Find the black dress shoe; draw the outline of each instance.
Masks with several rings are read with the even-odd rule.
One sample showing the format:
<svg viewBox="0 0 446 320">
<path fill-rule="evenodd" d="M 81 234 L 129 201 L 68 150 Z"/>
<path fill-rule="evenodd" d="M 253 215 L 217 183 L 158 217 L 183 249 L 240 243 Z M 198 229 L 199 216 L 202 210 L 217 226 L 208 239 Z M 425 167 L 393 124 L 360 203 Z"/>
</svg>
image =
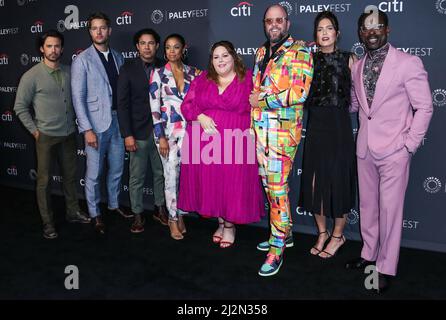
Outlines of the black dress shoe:
<svg viewBox="0 0 446 320">
<path fill-rule="evenodd" d="M 101 217 L 97 217 L 93 220 L 95 221 L 95 225 L 94 227 L 96 232 L 100 234 L 105 234 L 105 226 L 103 222 L 102 221 Z"/>
<path fill-rule="evenodd" d="M 352 270 L 363 269 L 369 265 L 373 265 L 376 263 L 373 261 L 369 261 L 360 257 L 349 261 L 345 264 L 345 268 L 348 269 Z"/>
<path fill-rule="evenodd" d="M 163 205 L 161 206 L 155 206 L 155 212 L 153 215 L 154 220 L 158 221 L 159 222 L 163 225 L 168 225 L 168 216 L 166 207 Z"/>
<path fill-rule="evenodd" d="M 81 223 L 86 224 L 91 222 L 91 218 L 85 213 L 80 211 L 77 212 L 73 214 L 70 214 L 66 216 L 66 220 L 71 223 Z"/>
<path fill-rule="evenodd" d="M 43 229 L 43 237 L 47 239 L 54 239 L 58 237 L 58 235 L 54 227 L 54 225 L 50 224 L 46 224 Z"/>
<path fill-rule="evenodd" d="M 375 291 L 379 294 L 381 294 L 387 291 L 389 291 L 388 290 L 390 286 L 390 277 L 384 274 L 380 273 L 378 273 L 378 289 Z"/>
<path fill-rule="evenodd" d="M 118 207 L 119 208 L 112 209 L 108 208 L 109 212 L 112 213 L 116 213 L 120 215 L 125 218 L 133 218 L 134 216 L 134 214 L 130 212 L 125 211 L 125 210 Z"/>
</svg>

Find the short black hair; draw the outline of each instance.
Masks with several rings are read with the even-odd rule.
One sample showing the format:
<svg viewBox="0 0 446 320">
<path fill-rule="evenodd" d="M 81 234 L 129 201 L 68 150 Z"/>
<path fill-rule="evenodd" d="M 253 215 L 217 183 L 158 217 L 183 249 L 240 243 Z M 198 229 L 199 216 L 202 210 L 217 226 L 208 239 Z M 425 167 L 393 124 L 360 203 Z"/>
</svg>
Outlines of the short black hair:
<svg viewBox="0 0 446 320">
<path fill-rule="evenodd" d="M 364 23 L 366 18 L 375 12 L 372 10 L 368 11 L 370 12 L 366 12 L 362 13 L 358 20 L 358 33 Z M 385 27 L 388 27 L 389 23 L 389 20 L 387 15 L 384 11 L 378 10 L 378 19 L 381 20 L 382 18 Z"/>
<path fill-rule="evenodd" d="M 315 42 L 317 39 L 317 31 L 320 21 L 324 19 L 329 19 L 332 24 L 334 28 L 337 33 L 339 32 L 339 25 L 338 20 L 335 14 L 330 11 L 321 11 L 316 17 L 314 21 L 314 28 L 313 35 Z"/>
<path fill-rule="evenodd" d="M 50 29 L 37 38 L 37 44 L 36 42 L 37 48 L 37 50 L 40 54 L 40 48 L 43 47 L 45 42 L 48 37 L 52 37 L 57 38 L 61 41 L 61 46 L 63 49 L 64 45 L 64 38 L 63 34 L 58 31 L 54 29 Z"/>
<path fill-rule="evenodd" d="M 100 19 L 105 20 L 108 27 L 110 27 L 111 23 L 110 19 L 109 18 L 105 13 L 101 12 L 93 12 L 95 13 L 91 13 L 88 18 L 88 27 L 90 30 L 92 20 L 96 19 Z"/>
<path fill-rule="evenodd" d="M 184 37 L 182 35 L 175 33 L 174 33 L 167 36 L 164 41 L 164 51 L 165 49 L 166 44 L 169 39 L 174 38 L 178 40 L 182 44 L 183 48 L 186 46 L 186 42 Z"/>
<path fill-rule="evenodd" d="M 148 35 L 152 35 L 154 37 L 156 44 L 159 44 L 160 42 L 160 37 L 158 33 L 154 30 L 150 28 L 144 28 L 146 29 L 142 29 L 136 32 L 133 37 L 133 44 L 136 46 L 138 43 L 141 37 L 146 34 Z"/>
</svg>

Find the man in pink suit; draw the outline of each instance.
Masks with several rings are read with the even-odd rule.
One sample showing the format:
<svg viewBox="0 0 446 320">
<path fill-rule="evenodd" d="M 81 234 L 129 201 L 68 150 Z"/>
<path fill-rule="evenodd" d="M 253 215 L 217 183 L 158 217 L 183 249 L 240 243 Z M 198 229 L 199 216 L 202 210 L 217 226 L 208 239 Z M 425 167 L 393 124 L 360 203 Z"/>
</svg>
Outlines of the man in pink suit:
<svg viewBox="0 0 446 320">
<path fill-rule="evenodd" d="M 367 52 L 352 68 L 352 99 L 351 112 L 358 112 L 360 126 L 357 139 L 357 153 L 360 202 L 360 225 L 363 242 L 361 257 L 346 263 L 346 269 L 363 269 L 366 265 L 375 264 L 378 275 L 378 293 L 389 288 L 389 276 L 396 276 L 402 230 L 402 224 L 405 192 L 408 184 L 410 160 L 425 136 L 433 111 L 431 93 L 426 72 L 420 59 L 397 50 L 386 41 L 390 31 L 387 16 L 384 12 L 363 13 L 358 21 L 359 33 Z"/>
</svg>

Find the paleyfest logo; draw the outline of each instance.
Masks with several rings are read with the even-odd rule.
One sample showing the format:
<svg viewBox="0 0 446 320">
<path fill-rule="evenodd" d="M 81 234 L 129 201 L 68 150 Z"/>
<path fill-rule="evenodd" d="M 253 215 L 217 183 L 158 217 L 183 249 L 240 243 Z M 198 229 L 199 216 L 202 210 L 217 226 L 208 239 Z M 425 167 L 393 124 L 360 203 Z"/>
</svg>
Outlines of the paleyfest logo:
<svg viewBox="0 0 446 320">
<path fill-rule="evenodd" d="M 437 0 L 436 4 L 436 8 L 438 12 L 442 14 L 446 14 L 446 0 Z"/>
<path fill-rule="evenodd" d="M 440 191 L 442 187 L 441 181 L 438 178 L 434 177 L 429 177 L 424 181 L 423 186 L 426 191 L 427 192 L 432 194 L 436 193 Z"/>
<path fill-rule="evenodd" d="M 157 9 L 152 12 L 151 17 L 151 21 L 155 24 L 159 24 L 165 20 L 165 21 L 174 20 L 183 20 L 199 18 L 203 18 L 207 16 L 208 11 L 207 7 L 203 9 L 195 9 L 179 11 L 166 11 L 164 16 L 162 11 Z"/>
<path fill-rule="evenodd" d="M 351 51 L 352 52 L 359 58 L 360 58 L 364 55 L 366 51 L 364 46 L 363 44 L 358 42 L 353 45 Z"/>
<path fill-rule="evenodd" d="M 280 5 L 286 9 L 289 17 L 292 14 L 293 8 L 291 4 L 287 1 L 282 1 L 278 3 L 280 4 L 278 5 Z"/>
<path fill-rule="evenodd" d="M 357 224 L 359 220 L 359 214 L 355 209 L 351 209 L 350 213 L 347 216 L 347 223 L 352 224 L 350 225 Z"/>
<path fill-rule="evenodd" d="M 159 24 L 163 21 L 164 17 L 164 16 L 161 10 L 154 10 L 151 15 L 151 21 L 155 24 Z"/>
<path fill-rule="evenodd" d="M 439 107 L 444 106 L 446 105 L 446 90 L 444 89 L 435 89 L 432 95 L 433 103 L 434 105 Z"/>
<path fill-rule="evenodd" d="M 38 63 L 42 61 L 43 61 L 43 57 L 39 56 L 29 56 L 28 54 L 24 53 L 20 56 L 20 61 L 23 66 L 27 66 L 30 62 L 34 63 Z"/>
</svg>

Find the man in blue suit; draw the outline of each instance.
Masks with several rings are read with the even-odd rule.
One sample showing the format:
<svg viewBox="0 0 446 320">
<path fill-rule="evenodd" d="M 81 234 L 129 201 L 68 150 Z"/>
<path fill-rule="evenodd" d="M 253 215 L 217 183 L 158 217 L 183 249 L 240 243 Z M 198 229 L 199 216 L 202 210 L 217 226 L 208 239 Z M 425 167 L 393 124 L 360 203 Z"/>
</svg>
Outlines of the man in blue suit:
<svg viewBox="0 0 446 320">
<path fill-rule="evenodd" d="M 124 143 L 120 133 L 117 116 L 117 83 L 119 70 L 124 62 L 122 55 L 109 47 L 109 38 L 111 34 L 110 20 L 104 13 L 98 12 L 90 15 L 88 19 L 89 33 L 93 44 L 79 55 L 73 62 L 71 70 L 71 82 L 73 102 L 78 121 L 79 132 L 84 134 L 85 142 L 85 149 L 87 157 L 85 183 L 85 189 L 88 208 L 90 216 L 94 219 L 96 232 L 105 233 L 105 228 L 101 215 L 99 205 L 101 198 L 100 189 L 100 181 L 104 170 L 106 158 L 108 170 L 106 177 L 108 200 L 108 209 L 127 218 L 132 216 L 119 208 L 118 200 L 125 153 Z"/>
</svg>

